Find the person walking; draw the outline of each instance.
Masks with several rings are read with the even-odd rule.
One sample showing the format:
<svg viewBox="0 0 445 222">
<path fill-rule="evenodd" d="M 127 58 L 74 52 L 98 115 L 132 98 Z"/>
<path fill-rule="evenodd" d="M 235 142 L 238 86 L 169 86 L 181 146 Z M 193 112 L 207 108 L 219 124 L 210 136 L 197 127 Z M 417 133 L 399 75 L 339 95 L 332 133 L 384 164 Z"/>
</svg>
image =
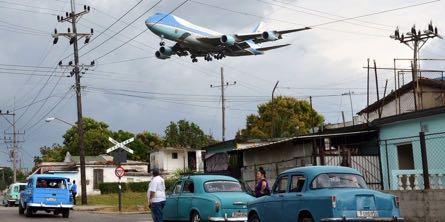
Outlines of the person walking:
<svg viewBox="0 0 445 222">
<path fill-rule="evenodd" d="M 261 167 L 260 167 L 256 174 L 257 184 L 255 187 L 255 195 L 257 198 L 260 197 L 265 196 L 270 194 L 270 190 L 269 183 L 266 178 L 266 174 L 265 170 Z"/>
<path fill-rule="evenodd" d="M 165 184 L 164 180 L 160 175 L 160 170 L 156 168 L 152 170 L 153 177 L 149 185 L 149 187 L 147 191 L 147 196 L 149 204 L 149 209 L 150 207 L 151 211 L 153 222 L 162 222 L 163 220 L 163 215 L 162 211 L 165 205 L 166 198 L 165 191 Z"/>
<path fill-rule="evenodd" d="M 74 179 L 70 189 L 71 193 L 73 197 L 73 204 L 76 205 L 77 188 L 77 185 L 75 180 Z"/>
</svg>

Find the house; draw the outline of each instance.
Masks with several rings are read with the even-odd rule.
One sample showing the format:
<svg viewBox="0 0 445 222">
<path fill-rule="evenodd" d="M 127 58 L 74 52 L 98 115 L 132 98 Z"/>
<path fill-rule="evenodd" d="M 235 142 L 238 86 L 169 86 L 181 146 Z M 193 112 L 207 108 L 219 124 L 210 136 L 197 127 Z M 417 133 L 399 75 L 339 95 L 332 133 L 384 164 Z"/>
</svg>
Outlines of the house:
<svg viewBox="0 0 445 222">
<path fill-rule="evenodd" d="M 445 185 L 445 106 L 444 106 L 393 116 L 379 119 L 372 122 L 372 124 L 379 129 L 380 150 L 382 163 L 383 184 L 385 189 L 394 190 L 418 190 L 424 188 L 423 165 L 427 164 L 431 189 L 443 189 Z M 425 145 L 425 152 L 426 156 L 422 158 L 422 141 Z M 425 135 L 423 140 L 420 131 Z"/>
<path fill-rule="evenodd" d="M 225 141 L 214 144 L 208 146 L 203 148 L 205 150 L 204 161 L 204 171 L 209 173 L 213 173 L 228 174 L 233 175 L 235 174 L 240 175 L 240 172 L 236 173 L 230 171 L 233 169 L 230 169 L 229 162 L 230 157 L 228 152 L 236 149 L 237 143 L 238 142 L 234 139 Z"/>
<path fill-rule="evenodd" d="M 203 151 L 187 148 L 180 148 L 166 147 L 168 148 L 163 148 L 151 153 L 150 154 L 150 169 L 158 168 L 165 174 L 169 175 L 180 169 L 189 169 L 193 171 L 201 172 L 204 171 L 204 166 L 202 158 L 203 156 Z"/>
<path fill-rule="evenodd" d="M 113 157 L 106 155 L 100 155 L 98 156 L 85 156 L 85 163 L 87 191 L 87 195 L 95 195 L 100 194 L 99 183 L 118 182 L 118 179 L 115 175 L 115 170 L 116 166 L 113 162 Z M 81 194 L 80 177 L 80 156 L 71 156 L 68 151 L 63 162 L 43 162 L 38 165 L 38 169 L 32 174 L 39 174 L 48 173 L 61 175 L 76 181 L 78 185 L 78 193 Z M 125 169 L 126 175 L 120 179 L 123 182 L 145 182 L 150 180 L 150 176 L 148 172 L 148 163 L 128 160 L 126 163 L 122 163 L 122 167 Z"/>
<path fill-rule="evenodd" d="M 445 82 L 441 79 L 418 78 L 418 81 L 412 81 L 393 91 L 383 98 L 371 104 L 356 114 L 359 115 L 361 122 L 371 122 L 377 119 L 425 109 L 443 106 L 445 105 Z"/>
</svg>

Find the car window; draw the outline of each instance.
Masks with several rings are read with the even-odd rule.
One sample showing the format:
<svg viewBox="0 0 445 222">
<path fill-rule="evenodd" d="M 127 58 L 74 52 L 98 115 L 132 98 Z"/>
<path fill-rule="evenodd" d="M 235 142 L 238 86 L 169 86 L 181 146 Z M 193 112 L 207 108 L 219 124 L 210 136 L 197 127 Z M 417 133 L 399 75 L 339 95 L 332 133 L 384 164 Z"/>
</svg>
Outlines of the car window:
<svg viewBox="0 0 445 222">
<path fill-rule="evenodd" d="M 291 178 L 291 183 L 290 192 L 301 192 L 303 188 L 305 181 L 305 177 L 302 175 L 293 175 Z"/>
<path fill-rule="evenodd" d="M 313 189 L 332 188 L 367 188 L 366 182 L 365 181 L 362 176 L 356 174 L 336 173 L 324 173 L 326 174 L 321 174 L 316 177 L 313 181 L 311 185 L 312 190 Z"/>
<path fill-rule="evenodd" d="M 66 187 L 66 182 L 64 179 L 60 178 L 38 178 L 36 188 L 60 188 L 65 189 Z"/>
<path fill-rule="evenodd" d="M 19 187 L 19 191 L 22 191 L 26 189 L 26 185 L 20 185 Z"/>
<path fill-rule="evenodd" d="M 183 193 L 194 193 L 194 185 L 193 181 L 189 180 L 187 181 L 185 181 L 183 188 Z"/>
<path fill-rule="evenodd" d="M 179 194 L 181 190 L 181 187 L 182 181 L 180 181 L 176 183 L 173 189 L 172 195 L 173 194 Z"/>
<path fill-rule="evenodd" d="M 19 192 L 19 186 L 14 186 L 14 192 Z"/>
<path fill-rule="evenodd" d="M 283 176 L 279 178 L 276 183 L 274 189 L 274 193 L 285 193 L 286 191 L 286 190 L 288 183 L 288 176 Z"/>
<path fill-rule="evenodd" d="M 205 191 L 210 193 L 217 192 L 243 192 L 242 186 L 239 182 L 235 181 L 229 181 L 220 180 L 216 181 L 209 181 L 204 183 L 204 187 Z"/>
</svg>

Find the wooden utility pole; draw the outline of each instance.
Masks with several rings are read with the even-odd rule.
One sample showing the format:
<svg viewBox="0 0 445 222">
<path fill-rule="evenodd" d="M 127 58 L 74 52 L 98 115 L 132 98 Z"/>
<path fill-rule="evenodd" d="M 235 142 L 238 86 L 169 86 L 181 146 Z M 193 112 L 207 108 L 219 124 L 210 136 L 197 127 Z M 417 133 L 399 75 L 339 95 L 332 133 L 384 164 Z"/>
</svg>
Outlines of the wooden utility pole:
<svg viewBox="0 0 445 222">
<path fill-rule="evenodd" d="M 377 67 L 375 59 L 373 62 L 374 62 L 374 69 L 375 77 L 376 89 L 377 101 L 381 100 L 380 99 L 379 90 L 378 82 Z M 380 108 L 378 108 L 378 115 L 380 119 L 381 117 L 381 115 Z"/>
<path fill-rule="evenodd" d="M 367 107 L 369 107 L 370 97 L 369 99 L 370 95 L 370 60 L 368 57 L 367 62 Z M 366 114 L 367 116 L 366 120 L 368 124 L 369 122 L 369 112 L 368 110 Z"/>
<path fill-rule="evenodd" d="M 0 116 L 4 117 L 4 118 L 10 125 L 12 129 L 12 130 L 11 134 L 5 131 L 4 142 L 7 144 L 11 144 L 10 151 L 10 158 L 12 163 L 13 175 L 13 182 L 15 183 L 17 180 L 17 173 L 18 169 L 17 165 L 18 159 L 17 153 L 18 148 L 18 144 L 25 141 L 19 141 L 17 137 L 19 135 L 24 135 L 24 132 L 17 131 L 16 126 L 16 121 L 15 116 L 16 116 L 15 112 L 11 112 L 7 111 L 4 114 L 0 109 Z M 6 116 L 12 116 L 12 121 L 7 118 Z M 6 138 L 6 135 L 12 135 L 12 139 L 11 137 Z"/>
<path fill-rule="evenodd" d="M 53 42 L 55 45 L 58 41 L 58 37 L 62 36 L 68 38 L 71 45 L 73 45 L 74 65 L 71 61 L 68 66 L 73 68 L 72 74 L 75 78 L 75 83 L 77 106 L 77 127 L 79 144 L 81 184 L 81 201 L 82 205 L 87 205 L 87 196 L 85 164 L 84 132 L 83 121 L 82 107 L 81 86 L 80 80 L 81 78 L 80 73 L 80 69 L 85 67 L 94 66 L 94 61 L 89 65 L 81 65 L 79 62 L 79 52 L 78 41 L 83 38 L 85 39 L 85 44 L 89 43 L 91 36 L 94 33 L 92 28 L 90 33 L 77 33 L 77 22 L 81 16 L 90 12 L 90 6 L 84 6 L 84 10 L 82 12 L 76 13 L 75 4 L 75 0 L 71 0 L 71 12 L 66 12 L 66 17 L 61 16 L 57 16 L 58 22 L 67 22 L 71 23 L 72 32 L 68 27 L 68 33 L 58 33 L 56 29 L 53 35 L 54 40 Z M 62 61 L 58 64 L 62 66 Z"/>
<path fill-rule="evenodd" d="M 271 99 L 273 108 L 271 119 L 271 133 L 270 138 L 273 138 L 275 134 L 275 117 L 274 119 L 275 115 L 275 107 L 274 98 L 274 94 L 278 86 L 279 82 L 280 81 L 277 81 L 273 88 L 272 93 Z"/>
<path fill-rule="evenodd" d="M 225 139 L 225 128 L 226 130 L 225 121 L 225 87 L 236 85 L 236 81 L 232 82 L 233 83 L 225 82 L 224 79 L 224 71 L 222 66 L 221 69 L 221 81 L 220 85 L 210 85 L 211 88 L 221 88 L 221 99 L 222 117 L 222 140 L 224 143 Z"/>
</svg>

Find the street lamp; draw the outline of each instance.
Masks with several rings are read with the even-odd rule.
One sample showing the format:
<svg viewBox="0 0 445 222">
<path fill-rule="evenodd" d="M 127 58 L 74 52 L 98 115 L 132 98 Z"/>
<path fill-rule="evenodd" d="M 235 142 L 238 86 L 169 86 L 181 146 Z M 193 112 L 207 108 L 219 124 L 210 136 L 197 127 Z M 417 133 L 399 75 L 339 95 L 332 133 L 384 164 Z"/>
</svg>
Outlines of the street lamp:
<svg viewBox="0 0 445 222">
<path fill-rule="evenodd" d="M 80 161 L 80 171 L 81 177 L 80 175 L 81 188 L 82 204 L 87 204 L 87 200 L 86 183 L 85 167 L 85 163 L 83 153 L 81 148 L 80 146 L 82 145 L 79 145 Z M 44 120 L 48 123 L 52 121 L 57 120 L 73 127 L 77 128 L 78 130 L 79 135 L 81 135 L 80 130 L 82 128 L 78 128 L 77 125 L 56 117 L 49 117 Z"/>
</svg>

